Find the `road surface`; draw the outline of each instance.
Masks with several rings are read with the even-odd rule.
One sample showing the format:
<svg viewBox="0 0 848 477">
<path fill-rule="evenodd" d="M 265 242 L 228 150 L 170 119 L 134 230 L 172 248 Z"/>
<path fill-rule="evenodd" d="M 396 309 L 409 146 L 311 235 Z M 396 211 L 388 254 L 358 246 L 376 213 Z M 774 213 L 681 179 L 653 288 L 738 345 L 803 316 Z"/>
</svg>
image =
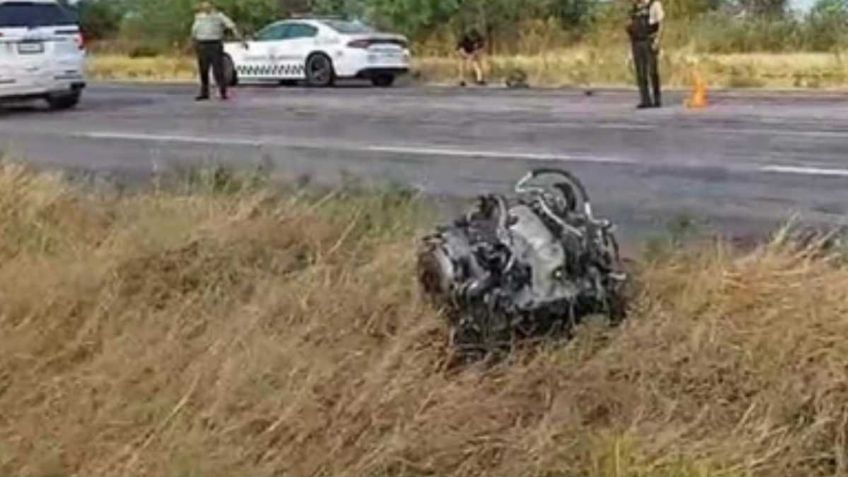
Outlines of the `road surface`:
<svg viewBox="0 0 848 477">
<path fill-rule="evenodd" d="M 590 96 L 581 91 L 555 91 L 397 87 L 392 89 L 342 88 L 329 90 L 294 88 L 238 88 L 230 102 L 193 103 L 193 86 L 92 85 L 77 110 L 58 113 L 22 108 L 0 110 L 0 146 L 8 155 L 44 166 L 91 170 L 127 178 L 144 178 L 178 164 L 217 162 L 251 165 L 270 162 L 276 172 L 331 184 L 347 174 L 415 186 L 435 196 L 470 197 L 482 191 L 507 191 L 512 182 L 534 166 L 564 166 L 579 175 L 588 187 L 598 214 L 620 223 L 622 235 L 640 236 L 683 215 L 708 222 L 706 226 L 737 235 L 766 231 L 796 213 L 811 223 L 842 224 L 848 201 L 848 97 L 825 93 L 813 95 L 731 93 L 713 94 L 709 108 L 695 111 L 683 109 L 681 94 L 668 96 L 666 109 L 635 111 L 635 93 L 622 91 L 600 91 Z"/>
</svg>

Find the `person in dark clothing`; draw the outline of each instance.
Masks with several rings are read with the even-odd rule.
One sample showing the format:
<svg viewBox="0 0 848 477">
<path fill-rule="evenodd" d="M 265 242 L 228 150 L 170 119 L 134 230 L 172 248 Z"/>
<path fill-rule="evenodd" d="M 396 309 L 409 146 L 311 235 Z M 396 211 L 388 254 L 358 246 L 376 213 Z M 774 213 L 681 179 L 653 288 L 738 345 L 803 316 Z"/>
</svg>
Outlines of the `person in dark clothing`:
<svg viewBox="0 0 848 477">
<path fill-rule="evenodd" d="M 659 47 L 664 14 L 660 0 L 634 0 L 630 21 L 627 30 L 630 38 L 637 82 L 641 100 L 637 108 L 661 107 L 661 88 L 658 64 Z"/>
<path fill-rule="evenodd" d="M 222 99 L 227 100 L 227 85 L 224 76 L 224 57 L 223 40 L 226 29 L 232 31 L 237 37 L 241 37 L 233 21 L 222 13 L 214 9 L 211 3 L 203 0 L 198 6 L 198 12 L 192 26 L 192 36 L 195 46 L 198 62 L 201 90 L 196 99 L 199 101 L 209 99 L 209 69 L 211 68 Z"/>
<path fill-rule="evenodd" d="M 482 64 L 482 56 L 484 51 L 485 43 L 483 38 L 477 30 L 472 29 L 462 36 L 457 46 L 457 51 L 461 59 L 460 70 L 460 85 L 465 87 L 468 66 L 471 66 L 475 74 L 475 80 L 478 85 L 483 85 L 485 82 Z"/>
</svg>

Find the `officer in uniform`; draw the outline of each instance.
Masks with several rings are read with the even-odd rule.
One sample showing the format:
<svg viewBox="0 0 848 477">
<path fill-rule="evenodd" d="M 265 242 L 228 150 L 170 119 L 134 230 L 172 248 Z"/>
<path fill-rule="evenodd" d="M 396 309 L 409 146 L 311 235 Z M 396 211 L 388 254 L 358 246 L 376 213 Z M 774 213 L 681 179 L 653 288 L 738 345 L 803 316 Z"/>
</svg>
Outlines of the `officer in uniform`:
<svg viewBox="0 0 848 477">
<path fill-rule="evenodd" d="M 661 107 L 661 89 L 658 65 L 659 44 L 662 30 L 662 22 L 664 18 L 664 13 L 660 0 L 634 0 L 630 22 L 627 29 L 631 42 L 633 57 L 641 100 L 637 108 Z"/>
<path fill-rule="evenodd" d="M 200 101 L 209 99 L 209 69 L 212 68 L 214 77 L 220 92 L 221 99 L 227 100 L 227 85 L 224 76 L 224 57 L 223 42 L 225 31 L 229 30 L 239 39 L 244 42 L 233 21 L 223 13 L 216 10 L 209 1 L 201 1 L 198 6 L 198 12 L 195 17 L 191 32 L 195 46 L 198 62 L 201 90 L 196 100 Z"/>
</svg>

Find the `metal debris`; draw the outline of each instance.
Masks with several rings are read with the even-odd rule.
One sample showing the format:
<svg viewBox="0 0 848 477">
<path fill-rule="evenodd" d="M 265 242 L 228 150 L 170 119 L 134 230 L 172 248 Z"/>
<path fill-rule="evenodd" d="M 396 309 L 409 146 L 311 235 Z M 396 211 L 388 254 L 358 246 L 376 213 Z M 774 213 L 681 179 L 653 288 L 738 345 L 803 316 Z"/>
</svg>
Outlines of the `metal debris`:
<svg viewBox="0 0 848 477">
<path fill-rule="evenodd" d="M 433 234 L 425 237 L 418 256 L 418 278 L 425 293 L 438 306 L 444 309 L 451 325 L 451 341 L 464 357 L 474 360 L 492 353 L 508 352 L 519 340 L 536 337 L 570 337 L 576 325 L 589 315 L 602 314 L 615 323 L 625 317 L 623 290 L 627 277 L 621 267 L 618 247 L 610 221 L 595 218 L 584 186 L 570 172 L 554 169 L 532 170 L 515 185 L 515 198 L 492 194 L 482 195 L 476 207 L 449 225 L 440 226 Z M 548 185 L 536 184 L 544 177 L 554 177 L 556 181 Z"/>
</svg>

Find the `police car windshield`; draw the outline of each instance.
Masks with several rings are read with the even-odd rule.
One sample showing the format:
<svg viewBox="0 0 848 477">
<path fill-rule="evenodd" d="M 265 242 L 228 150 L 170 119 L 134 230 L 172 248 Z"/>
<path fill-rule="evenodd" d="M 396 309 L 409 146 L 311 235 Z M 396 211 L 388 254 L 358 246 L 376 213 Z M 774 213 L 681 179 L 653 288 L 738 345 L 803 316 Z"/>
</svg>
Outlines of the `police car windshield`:
<svg viewBox="0 0 848 477">
<path fill-rule="evenodd" d="M 325 20 L 324 23 L 339 33 L 346 34 L 374 33 L 376 31 L 369 26 L 362 23 L 336 20 Z"/>
<path fill-rule="evenodd" d="M 76 23 L 71 13 L 57 4 L 47 3 L 39 3 L 20 1 L 0 3 L 0 28 L 14 28 L 75 25 Z"/>
</svg>

